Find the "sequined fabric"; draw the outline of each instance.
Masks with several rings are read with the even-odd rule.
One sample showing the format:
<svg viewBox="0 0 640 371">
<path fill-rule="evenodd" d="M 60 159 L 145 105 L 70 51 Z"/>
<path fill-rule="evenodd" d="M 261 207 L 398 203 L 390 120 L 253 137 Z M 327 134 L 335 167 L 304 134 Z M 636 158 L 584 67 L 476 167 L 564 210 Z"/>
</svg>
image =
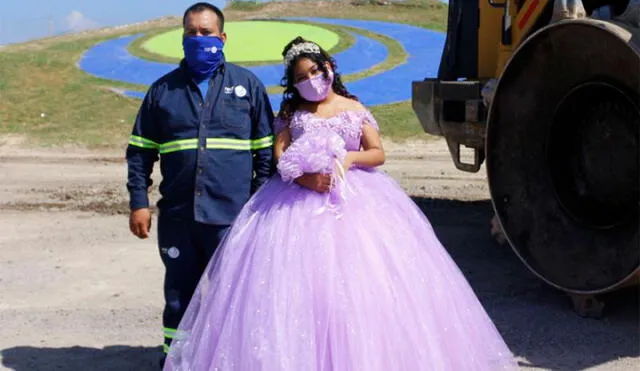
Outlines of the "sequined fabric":
<svg viewBox="0 0 640 371">
<path fill-rule="evenodd" d="M 283 181 L 287 182 L 291 182 L 306 173 L 311 173 L 334 174 L 334 170 L 336 166 L 342 164 L 346 155 L 345 143 L 341 136 L 340 136 L 333 131 L 325 128 L 321 128 L 307 132 L 295 140 L 291 144 L 280 158 L 277 165 L 278 172 Z"/>
<path fill-rule="evenodd" d="M 325 196 L 286 182 L 276 175 L 259 190 L 244 208 L 209 264 L 183 319 L 165 364 L 165 370 L 324 371 L 516 370 L 516 365 L 510 352 L 463 275 L 438 240 L 428 220 L 394 180 L 378 170 L 351 169 L 345 178 L 352 190 L 343 201 L 340 217 L 333 213 L 316 213 L 326 204 Z M 307 112 L 296 113 L 289 125 L 294 140 L 312 129 L 327 128 L 339 134 L 351 151 L 359 148 L 363 125 L 378 126 L 369 112 L 344 112 L 327 120 Z M 276 122 L 276 131 L 283 130 L 284 123 Z"/>
</svg>

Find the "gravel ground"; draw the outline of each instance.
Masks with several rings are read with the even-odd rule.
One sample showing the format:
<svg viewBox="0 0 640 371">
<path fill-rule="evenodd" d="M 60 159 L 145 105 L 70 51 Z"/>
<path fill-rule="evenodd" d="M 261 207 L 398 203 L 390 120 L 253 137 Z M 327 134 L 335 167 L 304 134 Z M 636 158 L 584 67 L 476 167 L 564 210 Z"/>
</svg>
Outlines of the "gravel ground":
<svg viewBox="0 0 640 371">
<path fill-rule="evenodd" d="M 150 240 L 140 241 L 129 234 L 127 223 L 127 195 L 124 187 L 126 168 L 122 152 L 92 152 L 76 149 L 23 149 L 20 138 L 7 137 L 0 141 L 0 307 L 0 368 L 14 370 L 155 370 L 161 340 L 160 319 L 162 304 L 162 267 L 156 248 L 155 232 Z M 431 221 L 439 237 L 462 269 L 524 370 L 640 370 L 640 344 L 638 290 L 634 287 L 606 297 L 606 316 L 599 320 L 579 318 L 572 310 L 567 296 L 547 286 L 529 273 L 506 245 L 499 245 L 490 235 L 491 208 L 484 173 L 468 174 L 455 170 L 443 141 L 431 141 L 402 144 L 386 143 L 389 160 L 383 168 L 411 194 Z"/>
</svg>

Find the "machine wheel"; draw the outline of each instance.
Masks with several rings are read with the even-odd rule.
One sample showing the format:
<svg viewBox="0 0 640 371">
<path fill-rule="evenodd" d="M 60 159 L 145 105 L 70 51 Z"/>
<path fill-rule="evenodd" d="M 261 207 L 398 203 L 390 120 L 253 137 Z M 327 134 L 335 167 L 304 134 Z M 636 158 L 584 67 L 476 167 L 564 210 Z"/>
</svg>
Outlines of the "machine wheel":
<svg viewBox="0 0 640 371">
<path fill-rule="evenodd" d="M 489 114 L 486 144 L 488 181 L 495 211 L 512 248 L 529 269 L 549 284 L 573 294 L 594 294 L 613 290 L 638 274 L 640 262 L 639 234 L 640 220 L 640 155 L 639 144 L 640 122 L 640 57 L 634 35 L 620 26 L 591 20 L 561 22 L 544 28 L 529 38 L 514 55 L 501 76 Z"/>
</svg>

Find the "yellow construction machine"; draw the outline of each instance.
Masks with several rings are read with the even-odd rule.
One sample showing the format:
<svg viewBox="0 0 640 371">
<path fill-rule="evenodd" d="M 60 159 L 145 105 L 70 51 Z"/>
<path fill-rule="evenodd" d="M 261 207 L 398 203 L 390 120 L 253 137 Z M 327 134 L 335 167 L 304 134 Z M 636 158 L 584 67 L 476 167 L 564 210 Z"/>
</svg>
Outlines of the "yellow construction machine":
<svg viewBox="0 0 640 371">
<path fill-rule="evenodd" d="M 584 316 L 599 316 L 603 305 L 596 296 L 638 281 L 640 269 L 640 176 L 639 172 L 640 88 L 640 35 L 638 9 L 630 9 L 635 0 L 450 0 L 448 28 L 438 77 L 413 82 L 412 106 L 425 132 L 446 138 L 456 168 L 477 173 L 484 161 L 493 207 L 501 227 L 512 248 L 527 268 L 547 283 L 570 294 L 576 310 Z M 591 16 L 601 9 L 609 9 L 609 18 L 596 19 Z M 472 154 L 466 162 L 460 154 L 464 147 Z"/>
</svg>

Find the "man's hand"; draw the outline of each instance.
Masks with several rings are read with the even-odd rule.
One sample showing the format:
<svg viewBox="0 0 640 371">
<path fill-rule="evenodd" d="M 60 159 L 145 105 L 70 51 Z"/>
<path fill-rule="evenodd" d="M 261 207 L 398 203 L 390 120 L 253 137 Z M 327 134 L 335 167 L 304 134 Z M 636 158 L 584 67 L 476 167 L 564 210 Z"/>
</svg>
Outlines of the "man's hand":
<svg viewBox="0 0 640 371">
<path fill-rule="evenodd" d="M 151 213 L 149 208 L 139 208 L 141 209 L 132 210 L 130 214 L 129 226 L 132 233 L 136 236 L 142 239 L 148 238 L 151 225 Z"/>
<path fill-rule="evenodd" d="M 320 193 L 325 193 L 330 190 L 331 182 L 331 176 L 328 174 L 305 174 L 295 180 L 295 182 L 304 187 Z"/>
</svg>

